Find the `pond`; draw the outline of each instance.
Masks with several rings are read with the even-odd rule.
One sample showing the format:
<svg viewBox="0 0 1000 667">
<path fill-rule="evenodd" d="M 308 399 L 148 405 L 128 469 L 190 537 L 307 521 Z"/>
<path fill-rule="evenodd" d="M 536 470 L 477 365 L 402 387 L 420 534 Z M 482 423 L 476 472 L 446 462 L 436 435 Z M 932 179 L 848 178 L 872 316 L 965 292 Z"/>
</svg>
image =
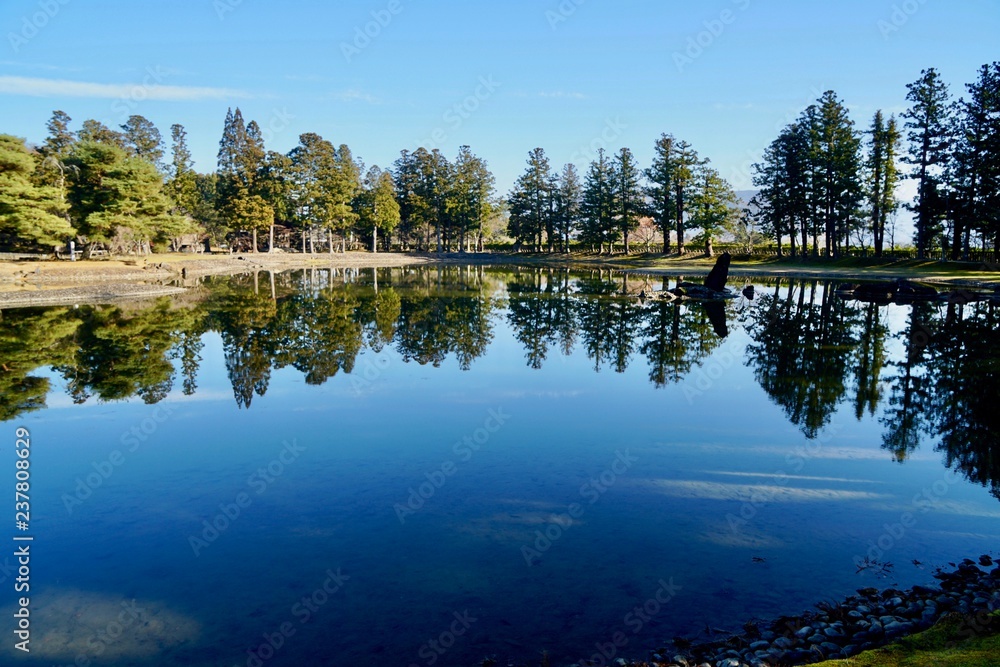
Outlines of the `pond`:
<svg viewBox="0 0 1000 667">
<path fill-rule="evenodd" d="M 533 268 L 434 267 L 351 271 L 315 270 L 209 279 L 176 300 L 4 311 L 0 320 L 0 409 L 11 445 L 18 426 L 31 436 L 31 654 L 24 664 L 185 665 L 474 665 L 487 656 L 564 665 L 592 657 L 621 632 L 627 643 L 616 652 L 637 658 L 677 637 L 703 640 L 752 620 L 794 614 L 865 587 L 929 583 L 936 567 L 991 551 L 1000 539 L 999 311 L 994 303 L 869 304 L 843 300 L 826 282 L 756 279 L 754 293 L 714 307 L 641 300 L 674 278 Z M 0 576 L 13 580 L 10 556 Z"/>
</svg>

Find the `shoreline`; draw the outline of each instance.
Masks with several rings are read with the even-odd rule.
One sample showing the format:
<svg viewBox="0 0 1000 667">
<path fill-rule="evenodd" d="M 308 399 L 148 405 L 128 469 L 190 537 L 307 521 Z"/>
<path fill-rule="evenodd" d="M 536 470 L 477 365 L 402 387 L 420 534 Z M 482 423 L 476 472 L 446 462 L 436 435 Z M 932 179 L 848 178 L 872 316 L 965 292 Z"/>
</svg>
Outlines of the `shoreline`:
<svg viewBox="0 0 1000 667">
<path fill-rule="evenodd" d="M 284 271 L 309 268 L 371 268 L 438 265 L 515 266 L 579 270 L 606 270 L 634 275 L 695 277 L 708 274 L 716 260 L 696 255 L 682 258 L 653 255 L 610 256 L 545 254 L 456 253 L 373 253 L 355 252 L 329 254 L 269 253 L 225 255 L 160 254 L 139 258 L 123 258 L 71 261 L 63 260 L 0 260 L 0 308 L 111 302 L 117 300 L 174 295 L 185 291 L 184 281 L 208 276 L 244 274 L 253 271 Z M 1000 273 L 983 267 L 978 270 L 935 262 L 902 261 L 870 266 L 845 266 L 834 263 L 810 266 L 808 262 L 746 261 L 734 260 L 729 273 L 732 278 L 772 277 L 793 279 L 858 280 L 886 281 L 907 279 L 953 287 L 1000 289 Z"/>
</svg>

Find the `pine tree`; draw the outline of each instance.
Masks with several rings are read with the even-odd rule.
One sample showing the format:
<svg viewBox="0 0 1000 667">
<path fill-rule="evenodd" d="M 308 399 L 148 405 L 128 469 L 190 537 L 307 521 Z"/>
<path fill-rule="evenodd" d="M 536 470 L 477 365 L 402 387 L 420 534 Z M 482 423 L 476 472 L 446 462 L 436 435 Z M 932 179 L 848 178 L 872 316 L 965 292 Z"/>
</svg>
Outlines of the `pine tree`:
<svg viewBox="0 0 1000 667">
<path fill-rule="evenodd" d="M 574 164 L 570 163 L 565 165 L 558 177 L 555 192 L 555 220 L 554 225 L 561 252 L 570 253 L 570 236 L 577 228 L 580 222 L 582 198 L 582 187 L 577 169 Z"/>
<path fill-rule="evenodd" d="M 193 217 L 198 207 L 200 196 L 197 186 L 197 176 L 193 169 L 193 163 L 192 156 L 186 141 L 187 133 L 183 126 L 175 123 L 171 127 L 172 149 L 172 156 L 171 165 L 168 171 L 168 178 L 167 189 L 176 205 L 176 211 Z"/>
<path fill-rule="evenodd" d="M 808 192 L 808 144 L 805 131 L 800 123 L 794 123 L 785 127 L 765 151 L 763 162 L 753 165 L 754 173 L 753 182 L 760 190 L 755 199 L 768 232 L 774 236 L 781 257 L 782 237 L 787 234 L 790 239 L 790 251 L 792 256 L 796 256 L 796 239 L 801 230 L 803 255 L 807 250 L 807 222 L 811 213 Z"/>
<path fill-rule="evenodd" d="M 101 143 L 125 149 L 125 140 L 122 134 L 110 129 L 102 123 L 92 119 L 88 119 L 83 122 L 81 129 L 77 134 L 78 141 L 87 141 Z"/>
<path fill-rule="evenodd" d="M 42 246 L 54 247 L 65 243 L 75 235 L 75 231 L 65 217 L 67 207 L 60 189 L 52 186 L 36 185 L 33 178 L 36 167 L 36 161 L 22 139 L 0 133 L 0 232 L 9 244 L 17 245 L 25 242 Z"/>
<path fill-rule="evenodd" d="M 819 99 L 818 110 L 817 141 L 814 145 L 813 159 L 816 178 L 818 211 L 824 224 L 826 253 L 828 257 L 839 257 L 844 239 L 848 242 L 852 223 L 862 196 L 861 184 L 859 180 L 860 164 L 860 141 L 846 108 L 833 91 L 828 91 Z"/>
<path fill-rule="evenodd" d="M 120 147 L 92 141 L 79 141 L 67 161 L 73 172 L 69 193 L 69 200 L 74 221 L 85 241 L 88 255 L 95 242 L 114 243 L 126 250 L 148 253 L 153 243 L 166 243 L 193 230 L 193 226 L 187 218 L 170 213 L 171 203 L 164 190 L 163 176 L 153 164 L 144 159 L 129 155 Z"/>
<path fill-rule="evenodd" d="M 469 146 L 461 146 L 454 165 L 448 196 L 448 206 L 450 217 L 455 225 L 459 234 L 459 251 L 464 252 L 466 244 L 466 235 L 475 232 L 477 237 L 477 249 L 482 245 L 482 227 L 491 210 L 490 201 L 494 191 L 495 179 L 489 171 L 485 161 L 472 153 Z"/>
<path fill-rule="evenodd" d="M 645 190 L 650 202 L 650 211 L 655 222 L 659 228 L 663 238 L 663 254 L 670 254 L 670 235 L 676 219 L 676 206 L 674 182 L 675 169 L 676 165 L 673 158 L 675 139 L 672 135 L 663 134 L 657 141 L 654 147 L 654 157 L 652 165 L 645 172 L 646 179 L 649 184 Z"/>
<path fill-rule="evenodd" d="M 697 179 L 698 186 L 691 201 L 691 216 L 689 224 L 692 228 L 699 228 L 705 244 L 705 255 L 709 257 L 714 256 L 713 239 L 721 230 L 730 226 L 738 219 L 740 213 L 737 196 L 729 183 L 713 168 L 706 165 L 699 167 Z"/>
<path fill-rule="evenodd" d="M 252 252 L 258 252 L 257 231 L 273 227 L 275 213 L 273 207 L 263 198 L 258 176 L 264 167 L 266 153 L 260 128 L 255 121 L 245 124 L 241 111 L 238 107 L 235 111 L 229 110 L 226 117 L 218 155 L 217 204 L 220 215 L 230 228 L 252 231 Z"/>
<path fill-rule="evenodd" d="M 959 100 L 954 129 L 955 143 L 949 177 L 954 190 L 951 209 L 952 227 L 951 258 L 968 257 L 973 230 L 978 232 L 984 241 L 992 237 L 994 251 L 1000 254 L 1000 61 L 980 67 L 978 80 L 966 86 L 969 98 Z"/>
<path fill-rule="evenodd" d="M 140 115 L 131 115 L 125 124 L 121 125 L 123 139 L 126 149 L 133 155 L 147 160 L 158 167 L 162 167 L 163 151 L 163 144 L 161 134 L 152 122 Z"/>
<path fill-rule="evenodd" d="M 361 190 L 357 196 L 355 206 L 359 219 L 359 224 L 363 232 L 371 234 L 371 247 L 373 254 L 378 252 L 379 229 L 388 237 L 400 222 L 400 209 L 396 197 L 396 188 L 391 173 L 374 166 L 368 170 Z"/>
<path fill-rule="evenodd" d="M 950 131 L 952 107 L 947 86 L 933 67 L 922 72 L 920 79 L 908 85 L 907 101 L 913 105 L 902 115 L 906 120 L 907 137 L 910 143 L 910 154 L 902 160 L 914 166 L 914 172 L 910 177 L 918 180 L 918 190 L 916 200 L 910 208 L 915 214 L 916 236 L 915 240 L 919 258 L 923 259 L 931 248 L 934 239 L 940 231 L 940 222 L 944 212 L 944 198 L 941 191 L 944 169 L 949 159 Z"/>
<path fill-rule="evenodd" d="M 866 165 L 868 205 L 871 216 L 871 225 L 875 257 L 881 257 L 883 253 L 886 222 L 899 206 L 895 194 L 899 178 L 896 163 L 900 138 L 894 115 L 886 124 L 882 111 L 878 110 L 875 115 L 869 132 L 870 138 L 868 158 Z"/>
<path fill-rule="evenodd" d="M 697 153 L 691 148 L 690 144 L 684 141 L 674 141 L 671 158 L 673 174 L 672 181 L 674 196 L 675 231 L 677 235 L 678 253 L 682 255 L 685 251 L 685 221 L 686 207 L 691 195 L 697 172 L 697 168 L 703 164 Z"/>
<path fill-rule="evenodd" d="M 596 246 L 602 254 L 606 244 L 609 253 L 613 252 L 613 244 L 618 238 L 618 230 L 615 223 L 614 172 L 611 161 L 607 157 L 605 151 L 601 147 L 596 160 L 592 161 L 584 182 L 581 210 L 582 219 L 580 241 Z"/>
<path fill-rule="evenodd" d="M 615 213 L 618 219 L 618 227 L 624 241 L 624 250 L 627 255 L 630 251 L 629 234 L 638 227 L 638 221 L 645 208 L 639 182 L 640 173 L 631 150 L 627 148 L 622 148 L 616 157 L 613 166 L 614 183 L 613 190 Z"/>
<path fill-rule="evenodd" d="M 543 148 L 536 148 L 529 153 L 527 170 L 517 179 L 513 190 L 508 199 L 510 214 L 508 232 L 515 240 L 515 247 L 519 249 L 525 243 L 530 244 L 536 251 L 541 249 L 543 236 L 546 229 L 553 229 L 551 202 L 551 170 L 549 161 Z"/>
<path fill-rule="evenodd" d="M 57 187 L 61 193 L 65 192 L 66 183 L 65 160 L 76 140 L 74 133 L 69 130 L 70 116 L 62 111 L 56 110 L 46 125 L 49 133 L 43 145 L 39 147 L 38 152 L 42 159 L 34 175 L 34 179 L 38 185 L 48 185 Z"/>
</svg>

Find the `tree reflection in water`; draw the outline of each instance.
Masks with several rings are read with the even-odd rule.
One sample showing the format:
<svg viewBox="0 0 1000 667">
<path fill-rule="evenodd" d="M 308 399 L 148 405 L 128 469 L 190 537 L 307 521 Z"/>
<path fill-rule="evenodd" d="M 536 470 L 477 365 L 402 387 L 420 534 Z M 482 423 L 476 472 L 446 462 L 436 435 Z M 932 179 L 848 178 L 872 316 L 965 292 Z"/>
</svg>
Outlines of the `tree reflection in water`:
<svg viewBox="0 0 1000 667">
<path fill-rule="evenodd" d="M 586 353 L 596 372 L 623 372 L 641 356 L 649 368 L 649 380 L 656 388 L 682 383 L 705 363 L 734 329 L 749 337 L 743 359 L 758 384 L 809 439 L 819 435 L 842 403 L 850 401 L 857 419 L 877 416 L 883 427 L 883 447 L 902 463 L 925 439 L 937 440 L 948 465 L 1000 495 L 1000 412 L 997 407 L 1000 358 L 997 306 L 993 301 L 882 305 L 843 300 L 819 280 L 757 280 L 757 299 L 708 304 L 637 299 L 639 290 L 650 292 L 654 280 L 605 271 L 572 273 L 566 269 L 442 267 L 365 270 L 313 269 L 274 275 L 267 273 L 204 280 L 203 286 L 181 299 L 108 306 L 15 309 L 3 312 L 0 322 L 0 420 L 46 408 L 50 370 L 62 378 L 73 402 L 113 401 L 137 397 L 150 404 L 165 399 L 179 375 L 183 394 L 196 393 L 203 334 L 214 331 L 221 337 L 227 372 L 238 407 L 249 409 L 255 396 L 265 395 L 273 370 L 292 366 L 311 385 L 321 385 L 339 373 L 351 373 L 361 351 L 391 348 L 405 361 L 438 367 L 450 357 L 465 371 L 489 350 L 497 325 L 506 325 L 523 349 L 526 366 L 540 370 L 552 354 Z"/>
</svg>

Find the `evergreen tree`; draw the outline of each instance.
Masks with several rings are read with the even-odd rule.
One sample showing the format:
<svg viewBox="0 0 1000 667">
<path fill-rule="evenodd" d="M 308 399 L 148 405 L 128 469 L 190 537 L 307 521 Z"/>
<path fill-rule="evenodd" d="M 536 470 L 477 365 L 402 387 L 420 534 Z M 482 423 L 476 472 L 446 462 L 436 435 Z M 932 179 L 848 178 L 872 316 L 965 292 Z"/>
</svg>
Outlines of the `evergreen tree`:
<svg viewBox="0 0 1000 667">
<path fill-rule="evenodd" d="M 448 197 L 448 205 L 450 216 L 456 227 L 459 234 L 459 251 L 464 252 L 466 244 L 466 235 L 475 233 L 477 240 L 477 248 L 481 248 L 483 224 L 491 211 L 490 201 L 493 195 L 495 179 L 488 169 L 486 162 L 472 153 L 469 146 L 462 146 L 459 150 L 459 154 L 454 164 Z"/>
<path fill-rule="evenodd" d="M 122 135 L 126 149 L 133 155 L 147 160 L 158 167 L 162 167 L 163 151 L 163 144 L 161 134 L 152 122 L 140 115 L 131 115 L 125 124 L 121 125 Z"/>
<path fill-rule="evenodd" d="M 894 115 L 886 124 L 882 111 L 878 110 L 875 115 L 869 132 L 870 138 L 868 156 L 866 164 L 868 206 L 871 217 L 871 225 L 875 255 L 880 258 L 883 253 L 886 222 L 899 207 L 895 195 L 899 178 L 897 163 L 900 135 Z"/>
<path fill-rule="evenodd" d="M 683 254 L 685 250 L 686 207 L 691 196 L 697 173 L 697 169 L 703 162 L 687 142 L 683 141 L 674 141 L 671 159 L 673 172 L 672 182 L 674 193 L 674 202 L 675 226 L 679 254 Z"/>
<path fill-rule="evenodd" d="M 171 127 L 172 149 L 172 156 L 171 165 L 168 171 L 167 189 L 176 205 L 177 212 L 194 217 L 199 207 L 200 194 L 197 185 L 197 175 L 193 169 L 193 160 L 186 140 L 187 134 L 183 126 L 175 123 Z"/>
<path fill-rule="evenodd" d="M 76 226 L 86 242 L 88 255 L 95 242 L 116 244 L 120 249 L 148 253 L 153 242 L 166 243 L 193 230 L 188 219 L 170 213 L 171 203 L 165 193 L 162 175 L 153 164 L 144 159 L 127 155 L 124 149 L 108 144 L 89 141 L 79 141 L 67 161 L 73 172 L 69 193 L 71 213 Z"/>
<path fill-rule="evenodd" d="M 807 174 L 808 148 L 805 132 L 798 122 L 785 127 L 765 151 L 763 162 L 753 165 L 754 174 L 753 183 L 760 189 L 755 201 L 759 207 L 764 226 L 778 244 L 778 253 L 781 257 L 782 238 L 787 234 L 790 238 L 791 256 L 796 256 L 796 237 L 801 228 L 803 254 L 807 247 L 807 221 L 811 212 L 809 206 Z"/>
<path fill-rule="evenodd" d="M 39 153 L 46 158 L 52 156 L 62 160 L 67 156 L 76 139 L 75 135 L 69 129 L 69 125 L 72 119 L 69 115 L 60 110 L 56 110 L 46 125 L 49 133 L 43 145 L 39 149 Z"/>
<path fill-rule="evenodd" d="M 419 245 L 422 241 L 420 231 L 429 225 L 429 203 L 423 198 L 420 184 L 421 180 L 417 154 L 404 150 L 394 164 L 394 178 L 396 185 L 397 202 L 400 210 L 400 216 L 399 235 L 403 248 L 407 249 L 411 239 L 416 239 Z M 426 250 L 426 246 L 420 245 L 421 249 Z"/>
<path fill-rule="evenodd" d="M 565 165 L 558 177 L 555 192 L 555 212 L 554 229 L 562 252 L 570 253 L 570 237 L 580 223 L 582 199 L 582 187 L 577 169 L 574 164 L 570 163 Z"/>
<path fill-rule="evenodd" d="M 650 212 L 663 237 L 663 254 L 670 254 L 670 235 L 675 223 L 677 203 L 675 199 L 674 179 L 676 164 L 673 158 L 675 139 L 672 135 L 663 134 L 654 146 L 654 156 L 652 165 L 644 172 L 648 184 L 646 192 L 650 202 Z"/>
<path fill-rule="evenodd" d="M 218 157 L 217 197 L 216 202 L 220 215 L 230 228 L 252 231 L 252 252 L 258 252 L 257 231 L 273 227 L 275 213 L 273 207 L 263 198 L 258 177 L 264 166 L 266 154 L 261 131 L 255 120 L 246 125 L 238 107 L 235 112 L 229 110 L 226 117 Z"/>
<path fill-rule="evenodd" d="M 613 244 L 618 238 L 615 217 L 616 210 L 614 198 L 614 173 L 612 164 L 602 148 L 598 150 L 597 160 L 592 161 L 584 182 L 581 206 L 582 221 L 580 235 L 580 241 L 596 246 L 602 254 L 606 244 L 610 254 L 613 250 Z"/>
<path fill-rule="evenodd" d="M 400 222 L 400 209 L 396 196 L 396 188 L 391 173 L 374 166 L 367 171 L 362 188 L 357 197 L 356 207 L 360 226 L 363 232 L 370 234 L 372 239 L 371 247 L 373 254 L 378 251 L 379 229 L 388 237 Z"/>
<path fill-rule="evenodd" d="M 619 231 L 624 241 L 624 250 L 627 255 L 630 251 L 629 234 L 638 227 L 638 221 L 645 208 L 639 183 L 640 173 L 634 157 L 630 149 L 622 148 L 616 157 L 613 166 L 613 196 Z"/>
<path fill-rule="evenodd" d="M 951 138 L 950 131 L 952 107 L 947 86 L 933 67 L 922 72 L 920 79 L 908 85 L 907 101 L 913 105 L 902 115 L 906 120 L 907 137 L 910 143 L 910 154 L 902 160 L 914 166 L 914 171 L 910 177 L 918 180 L 918 190 L 915 202 L 909 208 L 915 213 L 916 243 L 919 258 L 924 258 L 931 247 L 934 239 L 940 231 L 940 223 L 945 211 L 945 202 L 941 191 L 943 176 L 942 172 L 948 161 Z"/>
<path fill-rule="evenodd" d="M 828 91 L 820 98 L 818 106 L 819 124 L 816 128 L 818 135 L 813 154 L 818 211 L 824 223 L 826 255 L 834 257 L 839 256 L 843 240 L 849 242 L 849 236 L 862 196 L 860 177 L 860 141 L 846 108 L 833 91 Z"/>
<path fill-rule="evenodd" d="M 92 119 L 88 119 L 83 122 L 81 129 L 77 134 L 78 140 L 100 143 L 125 149 L 125 140 L 122 134 L 116 131 L 110 129 L 102 123 Z"/>
<path fill-rule="evenodd" d="M 713 256 L 713 239 L 721 230 L 730 226 L 738 219 L 740 213 L 737 196 L 729 183 L 719 175 L 717 171 L 706 164 L 699 169 L 697 189 L 691 201 L 692 214 L 688 224 L 693 228 L 699 228 L 704 239 L 706 256 Z"/>
<path fill-rule="evenodd" d="M 541 249 L 543 234 L 547 229 L 554 229 L 551 206 L 551 171 L 549 161 L 542 148 L 536 148 L 529 153 L 527 170 L 517 179 L 513 190 L 508 199 L 510 214 L 508 232 L 515 240 L 515 247 L 519 249 L 522 244 L 530 244 L 536 251 Z"/>
<path fill-rule="evenodd" d="M 50 247 L 61 245 L 75 235 L 75 231 L 65 217 L 67 206 L 59 189 L 52 186 L 36 185 L 33 178 L 36 167 L 36 161 L 22 139 L 0 133 L 0 230 L 6 245 L 18 245 L 23 242 Z"/>
<path fill-rule="evenodd" d="M 49 133 L 43 145 L 39 147 L 38 152 L 42 159 L 35 173 L 35 179 L 37 184 L 55 186 L 64 194 L 66 185 L 65 160 L 76 140 L 74 133 L 69 130 L 70 116 L 62 111 L 56 110 L 46 125 Z"/>
<path fill-rule="evenodd" d="M 969 98 L 959 100 L 954 129 L 955 143 L 949 177 L 954 190 L 951 209 L 952 233 L 951 258 L 968 257 L 973 232 L 978 232 L 984 241 L 992 236 L 994 251 L 1000 254 L 1000 61 L 980 67 L 978 80 L 966 86 Z"/>
</svg>

